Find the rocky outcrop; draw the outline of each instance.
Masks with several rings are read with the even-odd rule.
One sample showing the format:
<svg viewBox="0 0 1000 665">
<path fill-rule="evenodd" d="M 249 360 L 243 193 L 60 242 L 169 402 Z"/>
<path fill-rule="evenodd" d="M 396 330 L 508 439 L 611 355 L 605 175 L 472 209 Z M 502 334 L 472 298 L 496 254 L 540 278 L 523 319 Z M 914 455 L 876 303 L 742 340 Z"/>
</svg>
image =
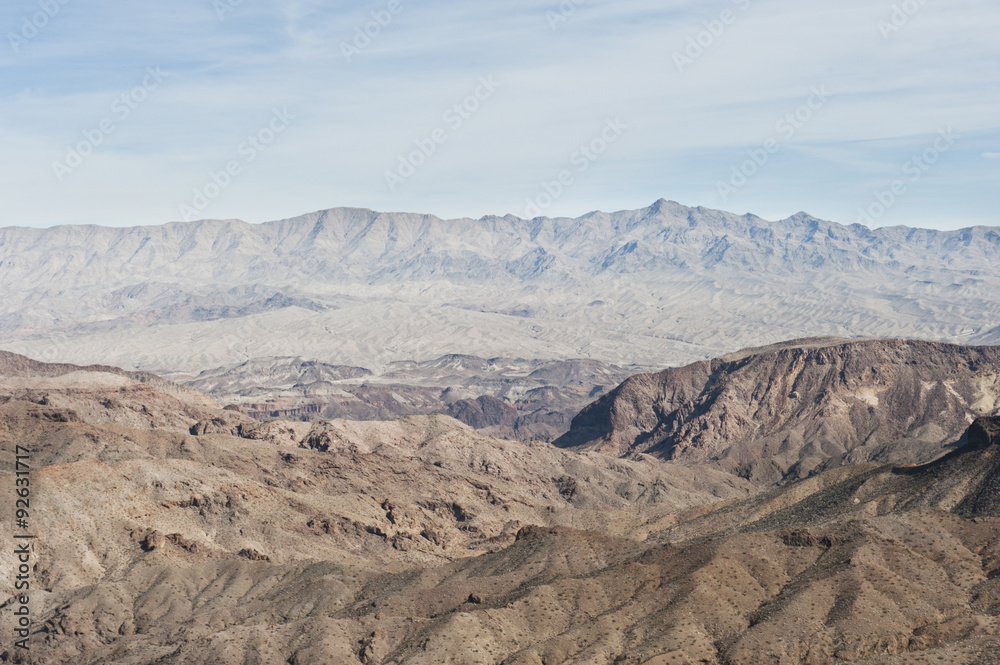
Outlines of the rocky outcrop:
<svg viewBox="0 0 1000 665">
<path fill-rule="evenodd" d="M 500 400 L 490 396 L 481 396 L 473 400 L 459 400 L 449 405 L 445 413 L 450 416 L 476 429 L 499 428 L 504 428 L 512 431 L 517 422 L 518 414 L 516 409 Z"/>
<path fill-rule="evenodd" d="M 753 349 L 676 369 L 632 377 L 604 397 L 588 406 L 574 419 L 570 431 L 555 443 L 561 447 L 594 450 L 618 456 L 641 452 L 678 462 L 710 463 L 744 477 L 764 483 L 804 477 L 820 468 L 868 461 L 922 463 L 941 455 L 949 444 L 957 442 L 973 419 L 1000 411 L 1000 347 L 969 347 L 911 340 L 806 340 L 763 349 Z"/>
</svg>

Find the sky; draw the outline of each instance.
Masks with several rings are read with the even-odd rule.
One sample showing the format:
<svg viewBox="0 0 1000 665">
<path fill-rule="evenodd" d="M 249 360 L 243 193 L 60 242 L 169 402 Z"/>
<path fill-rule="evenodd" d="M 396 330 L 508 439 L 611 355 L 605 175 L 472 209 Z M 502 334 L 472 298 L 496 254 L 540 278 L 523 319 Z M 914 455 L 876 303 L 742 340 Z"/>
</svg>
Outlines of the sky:
<svg viewBox="0 0 1000 665">
<path fill-rule="evenodd" d="M 836 4 L 782 0 L 563 0 L 478 3 L 443 0 L 368 0 L 354 4 L 321 0 L 173 0 L 166 2 L 106 0 L 5 0 L 0 7 L 0 148 L 0 226 L 48 226 L 70 223 L 134 226 L 209 218 L 263 222 L 339 206 L 476 218 L 486 215 L 565 216 L 645 207 L 660 198 L 779 220 L 801 211 L 839 223 L 948 229 L 1000 224 L 995 205 L 1000 182 L 1000 4 L 993 0 L 839 0 Z"/>
</svg>

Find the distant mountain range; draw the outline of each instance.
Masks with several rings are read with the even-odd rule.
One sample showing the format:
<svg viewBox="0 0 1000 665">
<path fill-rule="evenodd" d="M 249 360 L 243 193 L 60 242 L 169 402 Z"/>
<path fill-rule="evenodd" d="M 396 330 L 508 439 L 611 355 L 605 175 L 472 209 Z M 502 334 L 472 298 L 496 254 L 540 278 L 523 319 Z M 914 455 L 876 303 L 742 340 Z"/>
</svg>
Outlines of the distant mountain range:
<svg viewBox="0 0 1000 665">
<path fill-rule="evenodd" d="M 198 371 L 260 357 L 300 356 L 329 363 L 371 368 L 393 361 L 425 361 L 452 353 L 554 360 L 584 358 L 622 365 L 672 366 L 749 346 L 814 335 L 918 337 L 956 342 L 997 343 L 1000 335 L 1000 230 L 984 226 L 949 232 L 898 227 L 878 229 L 822 221 L 804 213 L 776 222 L 660 200 L 641 210 L 589 214 L 576 219 L 498 217 L 446 220 L 427 215 L 340 208 L 258 225 L 232 220 L 120 228 L 92 226 L 0 229 L 0 346 L 46 360 L 111 363 L 135 369 Z"/>
</svg>

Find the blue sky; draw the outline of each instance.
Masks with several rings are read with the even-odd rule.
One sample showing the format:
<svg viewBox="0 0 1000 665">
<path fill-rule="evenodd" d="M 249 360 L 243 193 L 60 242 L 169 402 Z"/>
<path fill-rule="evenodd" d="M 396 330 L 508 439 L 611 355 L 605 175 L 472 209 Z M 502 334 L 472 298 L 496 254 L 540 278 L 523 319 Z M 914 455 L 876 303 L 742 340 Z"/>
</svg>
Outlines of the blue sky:
<svg viewBox="0 0 1000 665">
<path fill-rule="evenodd" d="M 426 0 L 373 0 L 351 4 L 312 0 L 173 0 L 169 3 L 92 0 L 6 0 L 0 10 L 5 36 L 0 50 L 0 226 L 87 223 L 123 226 L 203 218 L 238 218 L 257 223 L 337 206 L 432 213 L 444 217 L 516 214 L 570 215 L 642 207 L 660 198 L 778 219 L 802 210 L 836 222 L 956 228 L 977 224 L 1000 225 L 996 204 L 1000 175 L 1000 3 L 984 0 L 806 3 L 789 0 L 645 0 L 479 3 Z"/>
</svg>

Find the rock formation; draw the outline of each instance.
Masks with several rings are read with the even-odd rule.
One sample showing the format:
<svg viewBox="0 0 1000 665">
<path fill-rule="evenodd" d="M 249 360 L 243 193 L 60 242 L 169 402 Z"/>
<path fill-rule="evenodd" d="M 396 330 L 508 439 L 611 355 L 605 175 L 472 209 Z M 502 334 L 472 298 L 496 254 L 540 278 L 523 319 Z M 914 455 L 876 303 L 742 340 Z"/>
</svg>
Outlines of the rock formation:
<svg viewBox="0 0 1000 665">
<path fill-rule="evenodd" d="M 1000 408 L 1000 347 L 970 347 L 912 340 L 836 340 L 812 339 L 746 351 L 676 369 L 631 377 L 612 392 L 588 406 L 574 419 L 570 431 L 555 443 L 562 447 L 595 450 L 618 456 L 641 452 L 673 461 L 707 463 L 755 481 L 770 483 L 786 478 L 800 478 L 833 465 L 867 462 L 925 462 L 940 455 L 959 438 L 975 417 L 995 414 Z"/>
</svg>

